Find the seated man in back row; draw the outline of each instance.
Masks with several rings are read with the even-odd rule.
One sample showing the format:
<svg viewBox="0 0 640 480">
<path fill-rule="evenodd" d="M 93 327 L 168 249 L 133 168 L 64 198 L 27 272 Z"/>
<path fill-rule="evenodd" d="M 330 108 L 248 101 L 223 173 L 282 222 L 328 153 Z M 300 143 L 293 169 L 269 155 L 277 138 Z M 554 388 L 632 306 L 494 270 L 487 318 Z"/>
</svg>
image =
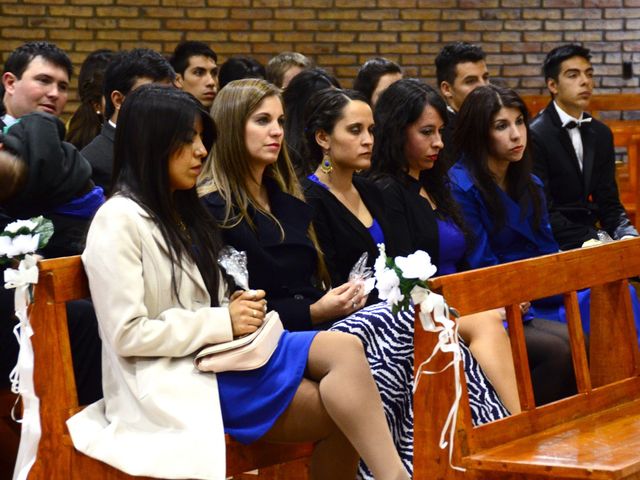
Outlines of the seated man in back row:
<svg viewBox="0 0 640 480">
<path fill-rule="evenodd" d="M 558 47 L 549 52 L 543 65 L 546 84 L 552 96 L 552 101 L 531 123 L 534 160 L 534 172 L 544 183 L 553 234 L 562 250 L 580 247 L 587 241 L 598 238 L 597 230 L 604 230 L 615 240 L 639 235 L 630 221 L 620 201 L 615 176 L 615 157 L 612 132 L 606 125 L 586 114 L 593 88 L 593 68 L 590 61 L 590 51 L 580 45 L 570 44 Z"/>
</svg>

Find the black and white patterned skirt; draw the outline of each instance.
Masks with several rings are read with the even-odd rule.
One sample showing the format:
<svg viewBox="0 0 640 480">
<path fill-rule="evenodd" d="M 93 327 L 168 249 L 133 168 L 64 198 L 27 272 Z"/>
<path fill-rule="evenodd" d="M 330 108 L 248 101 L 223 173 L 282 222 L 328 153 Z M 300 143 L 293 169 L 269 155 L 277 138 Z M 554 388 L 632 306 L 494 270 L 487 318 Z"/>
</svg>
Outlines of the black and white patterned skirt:
<svg viewBox="0 0 640 480">
<path fill-rule="evenodd" d="M 414 310 L 393 315 L 386 303 L 379 303 L 363 309 L 344 319 L 335 323 L 330 329 L 350 333 L 359 337 L 363 342 L 372 373 L 381 395 L 385 412 L 397 449 L 407 469 L 412 473 L 413 451 L 413 396 L 412 392 L 414 381 Z M 473 423 L 478 425 L 506 417 L 508 413 L 491 384 L 465 344 L 461 339 L 460 344 L 462 353 Z M 361 462 L 359 477 L 363 479 L 374 479 Z"/>
</svg>

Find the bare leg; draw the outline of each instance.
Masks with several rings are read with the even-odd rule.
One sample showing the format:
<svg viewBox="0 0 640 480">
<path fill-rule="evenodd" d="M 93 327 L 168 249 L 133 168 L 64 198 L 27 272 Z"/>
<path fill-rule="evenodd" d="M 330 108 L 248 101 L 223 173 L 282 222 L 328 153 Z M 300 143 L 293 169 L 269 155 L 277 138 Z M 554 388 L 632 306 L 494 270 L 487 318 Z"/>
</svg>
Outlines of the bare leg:
<svg viewBox="0 0 640 480">
<path fill-rule="evenodd" d="M 265 436 L 265 440 L 278 442 L 319 441 L 314 451 L 312 462 L 312 476 L 313 480 L 328 479 L 354 479 L 359 457 L 363 459 L 377 480 L 405 480 L 409 477 L 394 446 L 383 411 L 380 396 L 371 375 L 360 340 L 354 336 L 339 332 L 320 332 L 315 338 L 310 349 L 307 369 L 310 380 L 303 381 L 292 403 Z"/>
<path fill-rule="evenodd" d="M 357 337 L 339 332 L 321 332 L 316 337 L 310 349 L 308 367 L 309 377 L 319 382 L 320 394 L 326 410 L 336 424 L 356 449 L 377 480 L 397 480 L 410 478 L 396 449 L 383 411 L 381 399 L 365 357 L 362 343 Z"/>
<path fill-rule="evenodd" d="M 328 414 L 322 402 L 318 383 L 304 378 L 292 402 L 263 439 L 272 442 L 293 442 L 312 441 L 317 442 L 313 452 L 311 464 L 311 478 L 315 480 L 353 480 L 357 470 L 359 455 Z"/>
<path fill-rule="evenodd" d="M 463 339 L 467 342 L 472 353 L 488 377 L 506 407 L 513 415 L 521 412 L 517 388 L 517 384 L 510 343 L 508 335 L 503 325 L 500 313 L 496 310 L 492 310 L 462 317 L 458 319 L 459 325 L 459 332 Z"/>
</svg>

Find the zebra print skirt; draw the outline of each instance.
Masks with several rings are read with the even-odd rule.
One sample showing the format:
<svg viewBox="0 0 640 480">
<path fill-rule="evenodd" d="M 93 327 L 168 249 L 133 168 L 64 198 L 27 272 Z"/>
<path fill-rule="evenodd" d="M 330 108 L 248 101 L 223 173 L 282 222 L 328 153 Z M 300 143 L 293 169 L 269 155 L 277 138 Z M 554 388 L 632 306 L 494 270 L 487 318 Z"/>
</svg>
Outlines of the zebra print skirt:
<svg viewBox="0 0 640 480">
<path fill-rule="evenodd" d="M 359 337 L 363 342 L 372 373 L 381 395 L 386 417 L 399 453 L 407 469 L 412 473 L 413 467 L 413 412 L 414 352 L 413 343 L 415 319 L 413 310 L 394 316 L 386 303 L 379 303 L 365 308 L 342 320 L 335 323 L 330 329 L 350 333 Z M 506 417 L 508 413 L 489 381 L 465 344 L 460 341 L 473 421 L 475 426 Z M 361 461 L 358 479 L 374 479 Z"/>
</svg>

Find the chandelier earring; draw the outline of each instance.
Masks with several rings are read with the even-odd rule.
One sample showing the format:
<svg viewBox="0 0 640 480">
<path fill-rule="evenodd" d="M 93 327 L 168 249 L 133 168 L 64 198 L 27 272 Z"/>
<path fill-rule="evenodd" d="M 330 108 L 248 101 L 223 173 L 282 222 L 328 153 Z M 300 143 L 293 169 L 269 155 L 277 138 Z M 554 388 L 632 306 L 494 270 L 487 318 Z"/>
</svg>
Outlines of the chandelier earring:
<svg viewBox="0 0 640 480">
<path fill-rule="evenodd" d="M 323 158 L 321 163 L 320 168 L 322 172 L 328 175 L 329 174 L 333 171 L 333 167 L 332 163 L 331 158 L 328 151 L 324 151 Z"/>
</svg>

